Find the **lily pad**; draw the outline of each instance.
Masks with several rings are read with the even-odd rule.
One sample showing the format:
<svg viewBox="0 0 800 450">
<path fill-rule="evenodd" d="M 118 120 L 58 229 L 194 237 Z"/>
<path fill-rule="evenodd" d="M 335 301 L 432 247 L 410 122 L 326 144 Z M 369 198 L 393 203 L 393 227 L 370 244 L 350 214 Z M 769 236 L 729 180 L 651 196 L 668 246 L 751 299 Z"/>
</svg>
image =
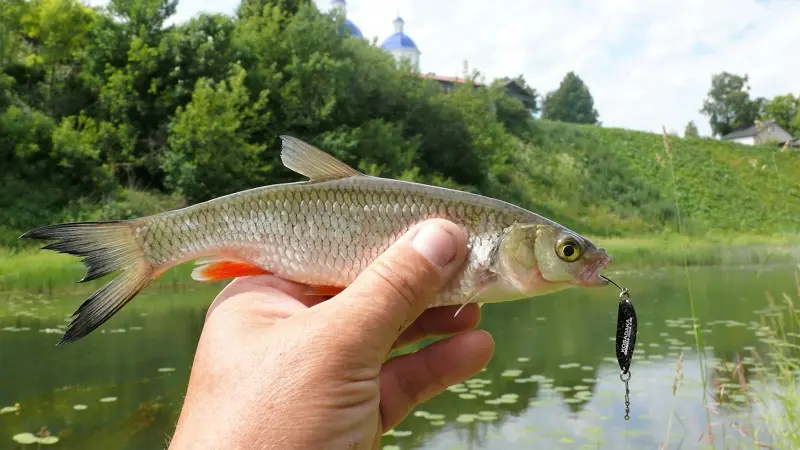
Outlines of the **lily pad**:
<svg viewBox="0 0 800 450">
<path fill-rule="evenodd" d="M 526 357 L 518 357 L 517 360 L 519 362 L 526 362 L 530 361 L 530 358 Z"/>
<path fill-rule="evenodd" d="M 15 412 L 19 411 L 19 407 L 15 405 L 13 406 L 9 406 L 1 408 L 0 409 L 0 414 L 12 413 Z"/>
<path fill-rule="evenodd" d="M 38 443 L 44 445 L 51 445 L 55 444 L 59 442 L 59 438 L 56 436 L 45 436 L 47 437 L 38 438 Z"/>
<path fill-rule="evenodd" d="M 522 374 L 522 370 L 514 369 L 508 369 L 510 370 L 506 370 L 500 374 L 503 377 L 508 377 L 515 378 Z"/>
<path fill-rule="evenodd" d="M 81 404 L 77 404 L 73 406 L 74 411 L 75 410 L 85 410 L 88 408 L 87 405 Z"/>
<path fill-rule="evenodd" d="M 478 416 L 474 414 L 460 414 L 456 419 L 457 422 L 462 423 L 469 423 L 474 422 L 477 418 Z"/>
<path fill-rule="evenodd" d="M 102 398 L 98 401 L 105 403 L 109 403 L 117 401 L 117 397 L 105 397 L 103 398 Z"/>
<path fill-rule="evenodd" d="M 433 426 L 442 426 L 446 424 L 446 422 L 442 420 L 434 420 L 429 423 Z"/>
<path fill-rule="evenodd" d="M 474 394 L 466 393 L 461 393 L 460 395 L 459 393 L 459 398 L 466 399 L 474 399 L 478 397 Z"/>
<path fill-rule="evenodd" d="M 24 445 L 34 444 L 34 443 L 38 442 L 38 438 L 34 434 L 30 433 L 20 433 L 13 436 L 11 439 L 18 443 Z"/>
<path fill-rule="evenodd" d="M 177 369 L 170 367 L 164 367 L 158 369 L 158 372 L 166 373 L 169 372 L 173 372 Z"/>
</svg>

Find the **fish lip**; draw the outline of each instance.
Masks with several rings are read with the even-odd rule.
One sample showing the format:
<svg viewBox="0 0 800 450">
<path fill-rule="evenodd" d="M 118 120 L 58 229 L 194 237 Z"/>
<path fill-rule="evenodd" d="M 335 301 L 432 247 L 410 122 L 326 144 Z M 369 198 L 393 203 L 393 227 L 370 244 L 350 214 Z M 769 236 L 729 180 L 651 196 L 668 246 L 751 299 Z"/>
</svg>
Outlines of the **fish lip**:
<svg viewBox="0 0 800 450">
<path fill-rule="evenodd" d="M 582 276 L 578 281 L 577 285 L 588 287 L 599 287 L 609 284 L 608 280 L 600 276 L 600 272 L 609 266 L 614 259 L 603 250 L 595 263 L 587 266 Z"/>
</svg>

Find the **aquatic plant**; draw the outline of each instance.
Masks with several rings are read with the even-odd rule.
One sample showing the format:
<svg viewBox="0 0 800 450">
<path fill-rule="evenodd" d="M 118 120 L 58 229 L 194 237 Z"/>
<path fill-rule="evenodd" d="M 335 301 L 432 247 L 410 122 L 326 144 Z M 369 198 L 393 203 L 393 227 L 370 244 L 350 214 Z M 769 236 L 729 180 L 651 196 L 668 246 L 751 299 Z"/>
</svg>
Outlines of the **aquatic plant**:
<svg viewBox="0 0 800 450">
<path fill-rule="evenodd" d="M 795 307 L 795 302 L 800 300 L 800 263 L 795 275 L 797 291 L 794 300 L 788 293 L 782 293 L 782 302 L 776 303 L 771 294 L 766 294 L 771 305 L 762 315 L 763 330 L 765 335 L 762 340 L 768 348 L 766 361 L 757 354 L 753 355 L 769 370 L 759 372 L 762 382 L 766 388 L 762 391 L 754 394 L 754 400 L 762 410 L 762 420 L 770 436 L 777 448 L 800 448 L 800 384 L 798 380 L 800 373 L 800 311 Z"/>
</svg>

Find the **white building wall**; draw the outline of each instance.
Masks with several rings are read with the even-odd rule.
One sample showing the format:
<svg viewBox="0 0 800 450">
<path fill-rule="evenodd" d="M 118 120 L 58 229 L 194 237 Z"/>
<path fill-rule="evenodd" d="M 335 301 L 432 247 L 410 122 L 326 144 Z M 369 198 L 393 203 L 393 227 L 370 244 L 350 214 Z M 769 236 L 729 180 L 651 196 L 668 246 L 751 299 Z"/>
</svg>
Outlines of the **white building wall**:
<svg viewBox="0 0 800 450">
<path fill-rule="evenodd" d="M 754 145 L 755 143 L 755 137 L 742 137 L 744 138 L 739 138 L 731 139 L 731 141 L 737 143 L 747 145 Z"/>
<path fill-rule="evenodd" d="M 419 71 L 419 59 L 420 52 L 412 49 L 394 49 L 390 51 L 398 63 L 404 59 L 409 60 L 416 71 Z"/>
</svg>

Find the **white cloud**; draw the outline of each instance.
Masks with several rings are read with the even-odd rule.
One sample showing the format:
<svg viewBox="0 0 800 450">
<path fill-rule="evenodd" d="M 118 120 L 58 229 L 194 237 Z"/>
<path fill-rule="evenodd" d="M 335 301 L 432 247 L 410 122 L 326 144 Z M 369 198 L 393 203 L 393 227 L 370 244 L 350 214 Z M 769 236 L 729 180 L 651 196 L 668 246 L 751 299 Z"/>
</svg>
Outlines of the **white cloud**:
<svg viewBox="0 0 800 450">
<path fill-rule="evenodd" d="M 493 2 L 470 0 L 396 0 L 391 2 L 370 0 L 349 0 L 348 17 L 359 26 L 367 39 L 377 38 L 379 43 L 393 32 L 392 22 L 398 11 L 406 22 L 406 31 L 415 41 L 422 52 L 421 71 L 448 75 L 461 75 L 464 60 L 490 78 L 523 74 L 530 84 L 542 92 L 553 90 L 567 71 L 574 70 L 589 86 L 604 126 L 659 132 L 662 125 L 681 132 L 688 120 L 695 120 L 702 134 L 710 134 L 707 119 L 698 112 L 710 84 L 712 74 L 725 70 L 750 76 L 752 95 L 770 97 L 791 92 L 800 95 L 800 59 L 797 52 L 800 38 L 800 2 L 791 0 L 568 0 L 557 2 L 538 0 L 497 0 Z M 178 5 L 178 14 L 182 19 L 202 10 L 210 10 L 205 2 L 186 0 Z M 213 11 L 233 11 L 239 1 L 222 0 L 215 3 Z M 316 0 L 321 10 L 329 10 L 329 0 Z"/>
</svg>

